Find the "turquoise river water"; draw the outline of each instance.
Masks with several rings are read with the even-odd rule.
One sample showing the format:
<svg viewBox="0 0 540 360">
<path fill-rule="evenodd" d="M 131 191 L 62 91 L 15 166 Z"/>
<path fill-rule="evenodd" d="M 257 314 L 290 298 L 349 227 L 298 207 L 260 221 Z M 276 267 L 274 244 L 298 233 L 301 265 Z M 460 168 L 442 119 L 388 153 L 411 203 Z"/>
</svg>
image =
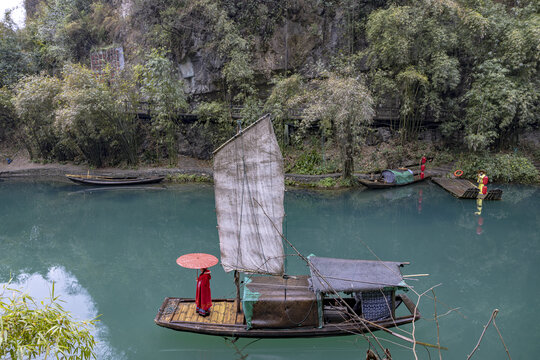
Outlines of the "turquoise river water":
<svg viewBox="0 0 540 360">
<path fill-rule="evenodd" d="M 194 297 L 196 272 L 175 265 L 175 258 L 187 252 L 206 252 L 220 257 L 212 186 L 201 185 L 162 186 L 109 189 L 80 186 L 63 181 L 5 180 L 0 183 L 0 284 L 14 278 L 12 284 L 39 298 L 47 298 L 54 280 L 56 291 L 76 318 L 87 319 L 101 315 L 95 334 L 98 340 L 98 359 L 240 359 L 243 354 L 250 359 L 363 359 L 369 344 L 363 337 L 352 336 L 311 339 L 261 340 L 251 344 L 251 340 L 241 339 L 233 345 L 222 338 L 178 332 L 158 327 L 152 322 L 165 296 Z M 366 259 L 410 261 L 403 274 L 430 274 L 408 282 L 418 294 L 427 291 L 418 304 L 423 318 L 415 324 L 414 335 L 419 341 L 437 343 L 437 324 L 434 320 L 435 308 L 440 317 L 438 323 L 441 344 L 449 349 L 442 352 L 442 359 L 465 359 L 475 346 L 494 309 L 499 309 L 496 324 L 513 359 L 535 358 L 540 352 L 540 210 L 539 187 L 503 186 L 503 201 L 484 203 L 480 216 L 475 201 L 456 199 L 431 182 L 397 189 L 374 191 L 344 191 L 320 192 L 288 189 L 285 199 L 286 221 L 283 228 L 287 238 L 305 255 Z M 473 359 L 507 359 L 505 349 L 494 326 L 489 326 Z M 232 276 L 216 265 L 212 270 L 212 293 L 214 297 L 235 297 Z M 394 359 L 415 359 L 411 344 L 379 332 L 380 341 L 390 349 Z M 288 273 L 307 273 L 307 268 L 292 255 L 287 261 Z M 439 359 L 438 350 L 416 346 L 418 359 Z M 411 338 L 412 325 L 406 325 L 399 332 Z M 419 298 L 411 290 L 408 295 L 415 301 Z M 438 301 L 434 307 L 432 286 Z"/>
</svg>

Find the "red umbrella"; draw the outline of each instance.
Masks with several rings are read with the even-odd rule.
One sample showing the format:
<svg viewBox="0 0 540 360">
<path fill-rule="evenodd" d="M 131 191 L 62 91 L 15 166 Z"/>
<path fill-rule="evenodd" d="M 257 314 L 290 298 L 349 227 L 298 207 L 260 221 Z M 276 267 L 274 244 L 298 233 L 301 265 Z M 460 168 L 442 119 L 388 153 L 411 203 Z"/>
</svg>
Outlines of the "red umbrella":
<svg viewBox="0 0 540 360">
<path fill-rule="evenodd" d="M 208 268 L 217 264 L 219 260 L 214 256 L 209 254 L 201 253 L 193 253 L 189 254 L 186 254 L 179 257 L 176 261 L 177 264 L 183 267 L 193 269 L 197 269 Z"/>
</svg>

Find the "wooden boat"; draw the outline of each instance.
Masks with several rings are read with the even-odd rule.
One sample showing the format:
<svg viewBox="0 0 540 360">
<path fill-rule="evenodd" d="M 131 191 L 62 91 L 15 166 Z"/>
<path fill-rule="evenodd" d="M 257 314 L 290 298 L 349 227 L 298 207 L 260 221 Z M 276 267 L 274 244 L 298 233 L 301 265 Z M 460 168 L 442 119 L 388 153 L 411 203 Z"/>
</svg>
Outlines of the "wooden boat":
<svg viewBox="0 0 540 360">
<path fill-rule="evenodd" d="M 236 299 L 214 299 L 209 317 L 199 316 L 196 312 L 194 299 L 175 297 L 165 298 L 154 320 L 157 325 L 174 330 L 221 336 L 264 338 L 311 337 L 345 335 L 381 330 L 392 332 L 388 328 L 412 322 L 421 317 L 415 306 L 405 295 L 395 293 L 407 289 L 399 268 L 406 263 L 326 258 L 313 256 L 306 258 L 299 254 L 309 265 L 310 275 L 285 275 L 283 239 L 281 232 L 284 214 L 284 183 L 283 160 L 269 116 L 265 116 L 239 133 L 214 152 L 214 185 L 221 259 L 221 264 L 226 272 L 234 271 Z M 396 309 L 401 302 L 405 303 L 404 315 L 396 316 Z M 241 296 L 240 274 L 244 276 Z"/>
<path fill-rule="evenodd" d="M 236 299 L 214 299 L 210 316 L 204 317 L 200 316 L 196 313 L 194 299 L 166 297 L 156 316 L 155 321 L 157 325 L 175 330 L 195 333 L 228 337 L 267 338 L 318 337 L 331 336 L 340 336 L 371 332 L 407 324 L 420 318 L 420 313 L 415 308 L 415 304 L 404 294 L 397 294 L 394 298 L 395 303 L 403 302 L 409 314 L 397 317 L 393 314 L 388 318 L 375 321 L 368 321 L 350 312 L 332 298 L 324 298 L 322 306 L 322 322 L 319 327 L 318 318 L 318 312 L 311 313 L 304 307 L 305 314 L 295 314 L 300 320 L 309 321 L 309 325 L 297 326 L 298 321 L 291 321 L 288 327 L 277 327 L 265 326 L 248 328 L 242 305 L 240 302 L 241 311 L 237 312 L 238 305 Z M 346 300 L 350 307 L 354 307 L 354 298 L 349 296 Z M 291 297 L 286 306 L 296 305 Z M 290 314 L 282 314 L 286 320 L 291 319 Z M 312 306 L 318 311 L 320 307 Z M 276 312 L 270 314 L 275 316 Z M 315 305 L 317 300 L 313 300 Z"/>
<path fill-rule="evenodd" d="M 488 190 L 486 194 L 480 194 L 478 188 L 473 183 L 468 180 L 464 179 L 450 178 L 433 178 L 432 181 L 456 197 L 462 199 L 471 199 L 494 200 L 501 200 L 503 191 L 500 189 L 496 189 Z"/>
<path fill-rule="evenodd" d="M 420 175 L 416 175 L 413 177 L 413 181 L 406 183 L 401 184 L 391 183 L 387 183 L 383 181 L 375 180 L 360 179 L 360 177 L 358 180 L 361 184 L 371 189 L 383 189 L 404 186 L 409 185 L 423 181 L 431 178 L 431 176 L 426 176 L 423 178 L 420 177 Z"/>
<path fill-rule="evenodd" d="M 65 176 L 70 180 L 76 183 L 92 185 L 117 186 L 150 184 L 159 183 L 165 178 L 163 177 L 156 176 L 152 177 L 113 177 L 94 175 L 82 175 L 66 174 Z"/>
</svg>

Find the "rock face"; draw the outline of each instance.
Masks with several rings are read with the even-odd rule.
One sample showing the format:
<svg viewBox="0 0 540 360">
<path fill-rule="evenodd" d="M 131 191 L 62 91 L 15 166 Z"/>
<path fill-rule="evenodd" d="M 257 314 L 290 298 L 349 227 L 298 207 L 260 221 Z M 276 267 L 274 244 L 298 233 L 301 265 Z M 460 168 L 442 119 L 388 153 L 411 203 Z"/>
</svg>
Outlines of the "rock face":
<svg viewBox="0 0 540 360">
<path fill-rule="evenodd" d="M 392 137 L 392 133 L 391 130 L 385 127 L 381 127 L 374 129 L 366 138 L 366 145 L 371 146 L 379 145 L 379 144 L 388 142 Z"/>
<path fill-rule="evenodd" d="M 540 130 L 536 128 L 536 130 L 529 131 L 524 133 L 520 135 L 519 142 L 521 146 L 526 147 L 530 149 L 540 149 Z"/>
<path fill-rule="evenodd" d="M 178 66 L 179 73 L 186 83 L 186 90 L 193 95 L 206 95 L 212 97 L 214 93 L 223 89 L 223 67 L 234 55 L 230 51 L 238 41 L 246 41 L 247 47 L 243 51 L 248 54 L 250 65 L 260 86 L 265 86 L 273 74 L 292 69 L 307 76 L 316 76 L 318 63 L 328 64 L 341 54 L 348 54 L 360 51 L 365 47 L 365 36 L 351 20 L 359 21 L 376 8 L 386 6 L 387 0 L 373 0 L 345 3 L 341 2 L 312 0 L 235 0 L 171 2 L 162 2 L 126 0 L 113 0 L 120 17 L 126 19 L 125 28 L 115 36 L 128 52 L 128 58 L 143 50 L 165 42 Z M 154 40 L 147 37 L 155 26 L 163 30 L 164 40 Z M 226 32 L 239 35 L 241 40 L 228 38 Z"/>
<path fill-rule="evenodd" d="M 356 52 L 363 47 L 363 34 L 355 34 L 353 44 L 351 41 L 350 26 L 347 22 L 347 12 L 328 3 L 306 0 L 290 0 L 285 2 L 278 0 L 264 0 L 256 2 L 236 1 L 227 1 L 227 8 L 229 16 L 239 28 L 241 34 L 250 33 L 243 38 L 248 41 L 252 67 L 264 84 L 269 79 L 271 74 L 289 69 L 294 69 L 308 75 L 316 75 L 315 68 L 318 62 L 327 63 L 341 52 L 348 51 L 353 47 Z M 228 58 L 218 55 L 217 51 L 208 51 L 208 47 L 219 35 L 209 33 L 191 32 L 189 39 L 182 42 L 189 47 L 178 48 L 176 52 L 180 72 L 187 84 L 189 93 L 198 95 L 212 93 L 220 90 L 221 71 Z M 252 15 L 253 21 L 266 20 L 267 24 L 260 24 L 261 30 L 250 29 L 256 25 L 249 23 L 249 12 L 259 12 L 265 16 Z M 375 5 L 357 4 L 353 10 L 356 14 L 366 12 L 369 5 L 372 10 Z"/>
</svg>

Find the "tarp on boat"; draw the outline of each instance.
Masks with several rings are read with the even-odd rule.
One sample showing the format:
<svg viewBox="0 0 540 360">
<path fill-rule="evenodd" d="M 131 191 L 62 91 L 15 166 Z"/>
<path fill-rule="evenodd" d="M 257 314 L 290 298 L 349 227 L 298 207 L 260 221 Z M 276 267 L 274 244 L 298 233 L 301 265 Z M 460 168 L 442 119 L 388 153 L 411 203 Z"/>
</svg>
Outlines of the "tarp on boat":
<svg viewBox="0 0 540 360">
<path fill-rule="evenodd" d="M 382 177 L 383 175 L 384 182 L 394 184 L 400 185 L 401 184 L 406 184 L 414 181 L 414 177 L 412 171 L 408 170 L 393 170 L 387 169 L 382 172 Z"/>
<path fill-rule="evenodd" d="M 298 276 L 286 278 L 274 276 L 255 276 L 245 281 L 242 303 L 247 326 L 248 329 L 253 328 L 294 328 L 302 326 L 306 326 L 315 327 L 319 326 L 319 309 L 321 305 L 315 293 L 309 289 L 309 284 L 306 276 Z"/>
<path fill-rule="evenodd" d="M 312 256 L 309 258 L 311 275 L 310 285 L 314 292 L 330 293 L 334 291 L 353 292 L 361 292 L 379 290 L 389 288 L 407 288 L 399 268 L 404 264 L 399 262 L 360 260 L 339 259 Z"/>
</svg>

